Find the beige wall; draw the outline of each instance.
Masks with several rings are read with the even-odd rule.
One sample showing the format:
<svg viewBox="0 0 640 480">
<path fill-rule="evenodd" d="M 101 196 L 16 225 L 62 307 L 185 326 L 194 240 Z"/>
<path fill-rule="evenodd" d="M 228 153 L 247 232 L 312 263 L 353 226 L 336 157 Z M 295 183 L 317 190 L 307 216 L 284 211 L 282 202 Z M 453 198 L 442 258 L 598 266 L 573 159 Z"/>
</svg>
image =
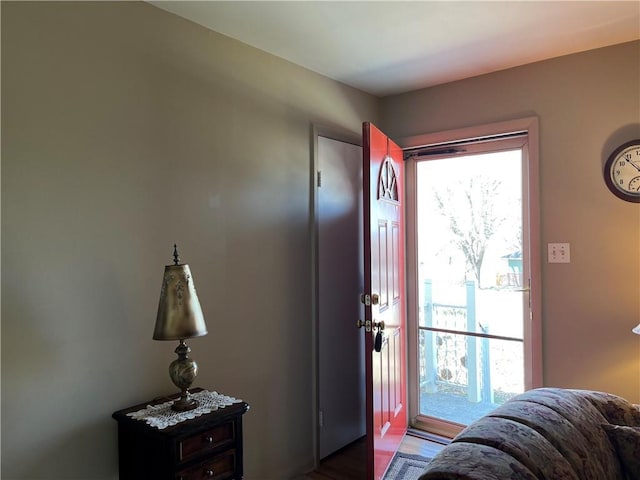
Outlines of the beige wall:
<svg viewBox="0 0 640 480">
<path fill-rule="evenodd" d="M 247 479 L 282 480 L 311 466 L 313 457 L 311 359 L 309 202 L 311 125 L 315 122 L 359 133 L 362 120 L 377 120 L 377 99 L 231 40 L 144 3 L 2 3 L 2 479 L 117 479 L 116 425 L 111 412 L 174 391 L 167 372 L 176 344 L 151 340 L 164 265 L 171 262 L 172 244 L 177 241 L 183 261 L 190 264 L 210 333 L 189 343 L 201 370 L 196 384 L 247 400 L 252 408 L 245 417 L 245 471 Z"/>
<path fill-rule="evenodd" d="M 555 59 L 384 99 L 382 103 L 382 127 L 393 137 L 397 138 L 537 115 L 540 123 L 541 240 L 543 247 L 542 292 L 544 383 L 548 386 L 599 389 L 622 395 L 635 402 L 640 402 L 640 338 L 629 331 L 640 322 L 640 205 L 621 201 L 608 191 L 603 180 L 602 169 L 605 159 L 617 145 L 640 136 L 640 41 Z M 546 245 L 550 242 L 569 242 L 571 246 L 571 264 L 546 264 Z"/>
<path fill-rule="evenodd" d="M 173 390 L 166 371 L 176 345 L 151 340 L 163 266 L 171 260 L 171 244 L 178 242 L 183 260 L 190 264 L 211 333 L 190 343 L 200 368 L 197 384 L 245 399 L 252 406 L 245 418 L 245 468 L 248 480 L 283 480 L 312 462 L 312 406 L 309 240 L 310 126 L 314 122 L 358 133 L 361 121 L 385 119 L 385 128 L 396 137 L 538 114 L 541 126 L 542 240 L 572 242 L 572 262 L 570 266 L 543 265 L 544 297 L 545 383 L 609 390 L 639 401 L 639 341 L 628 330 L 639 321 L 639 206 L 621 202 L 606 191 L 600 173 L 603 156 L 624 139 L 639 136 L 638 43 L 572 56 L 381 101 L 221 36 L 143 3 L 2 3 L 2 479 L 116 479 L 116 424 L 109 416 L 115 410 Z"/>
</svg>

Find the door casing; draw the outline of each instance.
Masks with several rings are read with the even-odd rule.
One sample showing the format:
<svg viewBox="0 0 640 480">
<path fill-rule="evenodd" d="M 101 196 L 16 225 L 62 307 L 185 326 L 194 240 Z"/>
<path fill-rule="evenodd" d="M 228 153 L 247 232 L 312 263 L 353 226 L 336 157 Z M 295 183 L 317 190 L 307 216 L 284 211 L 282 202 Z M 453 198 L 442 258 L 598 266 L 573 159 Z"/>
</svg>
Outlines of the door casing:
<svg viewBox="0 0 640 480">
<path fill-rule="evenodd" d="M 500 135 L 510 132 L 526 132 L 528 139 L 527 144 L 523 151 L 524 160 L 522 194 L 528 205 L 523 211 L 523 223 L 528 235 L 523 236 L 524 247 L 530 252 L 529 275 L 531 281 L 529 294 L 530 304 L 530 317 L 524 324 L 525 390 L 543 386 L 542 371 L 541 300 L 541 259 L 538 148 L 539 142 L 537 117 L 527 117 L 520 119 L 402 138 L 396 142 L 405 150 L 423 146 L 443 144 L 464 139 L 482 138 Z M 416 337 L 411 334 L 418 331 L 417 291 L 418 281 L 417 262 L 415 258 L 417 248 L 416 161 L 410 159 L 405 162 L 406 174 L 406 208 L 407 288 L 408 358 L 408 379 L 418 379 L 418 346 Z M 409 412 L 410 424 L 423 427 L 424 423 L 419 414 L 419 391 L 417 383 L 409 380 Z M 429 420 L 429 427 L 432 432 L 452 438 L 460 431 L 460 427 L 453 426 L 449 422 Z"/>
</svg>

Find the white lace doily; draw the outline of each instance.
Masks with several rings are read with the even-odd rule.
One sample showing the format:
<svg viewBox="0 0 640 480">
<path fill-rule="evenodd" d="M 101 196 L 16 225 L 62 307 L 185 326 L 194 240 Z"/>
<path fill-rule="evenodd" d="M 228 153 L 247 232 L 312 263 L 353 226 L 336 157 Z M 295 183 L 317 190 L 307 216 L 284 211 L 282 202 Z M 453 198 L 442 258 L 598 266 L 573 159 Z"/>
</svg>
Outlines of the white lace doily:
<svg viewBox="0 0 640 480">
<path fill-rule="evenodd" d="M 127 416 L 137 420 L 145 421 L 149 425 L 159 429 L 163 429 L 189 419 L 192 419 L 230 405 L 242 402 L 242 400 L 214 392 L 203 390 L 190 395 L 200 403 L 195 409 L 183 412 L 178 412 L 171 409 L 173 401 L 169 401 L 158 405 L 149 405 L 145 408 L 134 412 L 128 413 Z"/>
</svg>

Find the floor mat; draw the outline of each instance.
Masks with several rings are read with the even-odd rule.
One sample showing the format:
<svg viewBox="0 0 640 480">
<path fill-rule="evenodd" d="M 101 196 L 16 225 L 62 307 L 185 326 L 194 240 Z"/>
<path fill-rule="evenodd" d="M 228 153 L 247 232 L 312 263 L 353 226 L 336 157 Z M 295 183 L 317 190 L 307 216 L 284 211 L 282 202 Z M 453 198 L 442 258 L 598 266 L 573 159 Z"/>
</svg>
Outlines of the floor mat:
<svg viewBox="0 0 640 480">
<path fill-rule="evenodd" d="M 431 459 L 417 455 L 406 454 L 398 452 L 395 455 L 384 477 L 384 480 L 418 480 L 418 479 Z"/>
</svg>

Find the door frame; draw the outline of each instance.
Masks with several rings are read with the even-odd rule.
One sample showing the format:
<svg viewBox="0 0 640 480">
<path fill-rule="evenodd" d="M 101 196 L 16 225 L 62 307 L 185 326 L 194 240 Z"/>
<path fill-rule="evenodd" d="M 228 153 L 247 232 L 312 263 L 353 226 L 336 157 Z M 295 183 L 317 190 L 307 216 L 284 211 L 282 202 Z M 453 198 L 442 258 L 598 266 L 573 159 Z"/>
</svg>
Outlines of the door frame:
<svg viewBox="0 0 640 480">
<path fill-rule="evenodd" d="M 318 137 L 322 137 L 362 147 L 362 136 L 361 132 L 350 131 L 342 128 L 319 124 L 311 124 L 311 159 L 309 183 L 310 191 L 310 217 L 309 227 L 310 243 L 311 299 L 310 303 L 312 323 L 311 343 L 312 363 L 312 397 L 311 402 L 312 406 L 313 460 L 313 468 L 318 469 L 320 462 L 320 377 L 319 373 L 320 365 L 319 338 L 320 319 L 319 312 L 319 215 L 318 168 L 319 164 Z M 353 326 L 355 330 L 357 319 L 353 319 Z"/>
<path fill-rule="evenodd" d="M 403 149 L 442 144 L 463 139 L 470 139 L 495 136 L 511 132 L 526 132 L 528 138 L 525 165 L 526 171 L 523 171 L 523 198 L 528 198 L 529 211 L 523 211 L 523 221 L 527 226 L 529 241 L 531 286 L 529 292 L 531 317 L 529 323 L 525 322 L 524 336 L 530 340 L 524 344 L 525 364 L 532 368 L 525 371 L 525 389 L 537 388 L 543 385 L 541 289 L 541 251 L 540 228 L 539 175 L 539 134 L 538 117 L 532 116 L 519 119 L 476 126 L 400 138 L 395 142 Z M 406 278 L 407 301 L 408 363 L 408 379 L 416 379 L 418 375 L 418 352 L 416 334 L 418 328 L 417 293 L 418 281 L 417 263 L 415 259 L 417 236 L 417 204 L 416 161 L 410 159 L 405 162 L 406 174 L 405 180 L 406 210 L 406 248 L 407 255 Z M 409 398 L 409 424 L 415 427 L 419 414 L 419 390 L 416 383 L 408 380 Z M 434 432 L 451 438 L 460 430 L 452 427 L 449 422 L 433 422 Z"/>
</svg>

